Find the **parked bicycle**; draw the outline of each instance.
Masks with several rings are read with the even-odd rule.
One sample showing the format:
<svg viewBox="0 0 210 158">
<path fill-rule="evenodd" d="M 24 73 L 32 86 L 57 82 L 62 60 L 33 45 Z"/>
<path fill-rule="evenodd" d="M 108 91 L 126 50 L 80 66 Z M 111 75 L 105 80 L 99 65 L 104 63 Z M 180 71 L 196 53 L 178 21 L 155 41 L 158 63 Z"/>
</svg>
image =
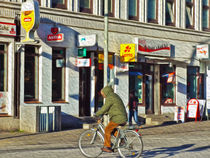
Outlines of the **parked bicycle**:
<svg viewBox="0 0 210 158">
<path fill-rule="evenodd" d="M 112 137 L 112 148 L 115 152 L 117 150 L 121 157 L 125 158 L 129 157 L 136 158 L 140 157 L 141 154 L 143 150 L 143 142 L 141 136 L 137 131 L 128 129 L 122 129 L 125 127 L 120 126 L 115 130 L 118 130 L 118 134 L 115 138 L 113 134 Z M 104 125 L 102 124 L 102 120 L 99 120 L 96 128 L 92 128 L 83 132 L 80 136 L 79 139 L 79 148 L 82 153 L 84 156 L 94 158 L 100 156 L 100 154 L 102 154 L 101 148 L 103 147 L 104 141 Z"/>
</svg>

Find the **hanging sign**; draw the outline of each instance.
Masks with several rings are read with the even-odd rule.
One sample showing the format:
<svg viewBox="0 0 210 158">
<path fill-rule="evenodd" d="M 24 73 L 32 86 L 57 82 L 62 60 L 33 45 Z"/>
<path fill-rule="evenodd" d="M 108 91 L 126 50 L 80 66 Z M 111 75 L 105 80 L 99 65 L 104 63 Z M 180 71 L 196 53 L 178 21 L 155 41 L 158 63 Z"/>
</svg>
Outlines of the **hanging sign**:
<svg viewBox="0 0 210 158">
<path fill-rule="evenodd" d="M 51 35 L 50 33 L 47 37 L 47 41 L 50 42 L 62 42 L 64 39 L 64 34 L 62 33 L 58 33 L 60 32 L 60 28 L 58 27 L 52 27 L 51 30 Z"/>
<path fill-rule="evenodd" d="M 135 62 L 137 61 L 136 46 L 135 44 L 121 44 L 120 47 L 120 61 L 123 62 Z"/>
<path fill-rule="evenodd" d="M 94 46 L 96 43 L 96 34 L 92 34 L 94 35 L 78 35 L 78 47 L 83 47 Z"/>
<path fill-rule="evenodd" d="M 37 28 L 38 28 L 40 21 L 40 15 L 39 8 L 39 4 L 37 0 L 27 0 L 27 1 L 22 3 L 21 10 L 21 24 L 23 28 L 24 28 L 26 32 L 26 36 L 24 40 L 23 40 L 20 42 L 34 41 L 34 33 Z"/>
<path fill-rule="evenodd" d="M 203 45 L 197 45 L 196 51 L 196 55 L 198 59 L 210 59 L 209 56 L 209 45 L 207 44 Z"/>
<path fill-rule="evenodd" d="M 90 67 L 91 65 L 91 59 L 89 58 L 77 58 L 75 62 L 75 65 L 78 67 Z"/>
<path fill-rule="evenodd" d="M 196 122 L 199 117 L 200 119 L 199 105 L 199 101 L 196 99 L 191 99 L 188 101 L 187 108 L 187 117 L 190 118 L 195 118 Z"/>
<path fill-rule="evenodd" d="M 0 35 L 7 36 L 16 36 L 16 24 L 12 23 L 8 23 L 0 22 Z"/>
<path fill-rule="evenodd" d="M 143 39 L 135 38 L 135 42 L 138 46 L 138 50 L 137 50 L 139 54 L 155 56 L 157 56 L 170 57 L 171 55 L 171 45 L 168 43 L 170 42 L 158 40 L 147 39 Z"/>
</svg>

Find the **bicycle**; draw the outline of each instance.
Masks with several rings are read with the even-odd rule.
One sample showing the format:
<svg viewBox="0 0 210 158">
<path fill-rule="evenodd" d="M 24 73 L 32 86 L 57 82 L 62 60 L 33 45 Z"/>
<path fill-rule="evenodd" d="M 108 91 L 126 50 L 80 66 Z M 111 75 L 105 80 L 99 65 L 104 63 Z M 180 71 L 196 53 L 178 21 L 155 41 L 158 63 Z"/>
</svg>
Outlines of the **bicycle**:
<svg viewBox="0 0 210 158">
<path fill-rule="evenodd" d="M 136 131 L 128 129 L 123 129 L 121 125 L 119 127 L 115 129 L 118 130 L 117 136 L 115 138 L 112 134 L 112 144 L 112 148 L 114 151 L 117 150 L 120 156 L 124 158 L 127 157 L 133 157 L 137 158 L 141 156 L 143 149 L 143 142 L 140 134 Z M 104 141 L 104 136 L 103 138 L 104 132 L 104 125 L 102 124 L 102 120 L 99 120 L 96 128 L 92 128 L 85 131 L 80 135 L 79 140 L 79 148 L 81 152 L 84 156 L 94 158 L 100 156 L 102 153 L 101 148 L 103 147 Z"/>
</svg>

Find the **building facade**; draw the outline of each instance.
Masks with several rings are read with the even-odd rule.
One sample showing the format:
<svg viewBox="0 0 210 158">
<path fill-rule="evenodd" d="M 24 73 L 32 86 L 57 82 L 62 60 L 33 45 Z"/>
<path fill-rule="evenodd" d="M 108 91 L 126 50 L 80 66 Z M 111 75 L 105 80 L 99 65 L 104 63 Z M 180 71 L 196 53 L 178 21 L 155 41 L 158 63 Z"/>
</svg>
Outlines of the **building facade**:
<svg viewBox="0 0 210 158">
<path fill-rule="evenodd" d="M 61 106 L 61 110 L 63 118 L 70 116 L 90 116 L 101 107 L 103 100 L 99 94 L 100 90 L 103 86 L 103 59 L 104 37 L 104 0 L 70 0 L 62 1 L 51 0 L 49 1 L 39 0 L 40 10 L 40 23 L 38 28 L 35 33 L 35 38 L 36 42 L 21 43 L 25 36 L 25 31 L 20 25 L 20 14 L 22 1 L 16 1 L 0 1 L 0 22 L 14 24 L 16 24 L 16 36 L 5 36 L 0 33 L 1 59 L 0 68 L 1 72 L 0 81 L 1 85 L 0 95 L 2 96 L 0 102 L 2 108 L 0 112 L 1 116 L 7 116 L 16 117 L 21 122 L 27 115 L 27 111 L 31 108 L 41 106 Z M 175 0 L 109 0 L 109 53 L 108 80 L 115 90 L 122 98 L 126 106 L 127 103 L 129 91 L 135 90 L 135 94 L 138 98 L 139 102 L 139 114 L 155 114 L 174 113 L 175 106 L 186 106 L 189 98 L 203 99 L 209 102 L 208 93 L 209 77 L 208 77 L 210 66 L 208 60 L 202 60 L 197 57 L 196 50 L 197 45 L 205 44 L 209 44 L 209 31 L 210 27 L 209 20 L 209 1 L 195 0 L 185 0 L 181 1 Z M 132 43 L 138 45 L 137 61 L 133 62 L 121 62 L 120 57 L 120 44 L 131 44 Z M 86 56 L 78 57 L 79 45 L 79 40 L 78 35 L 96 35 L 96 45 L 84 47 L 87 51 Z M 78 66 L 78 62 L 81 58 L 91 62 L 90 67 Z M 59 38 L 53 35 L 61 35 Z"/>
</svg>

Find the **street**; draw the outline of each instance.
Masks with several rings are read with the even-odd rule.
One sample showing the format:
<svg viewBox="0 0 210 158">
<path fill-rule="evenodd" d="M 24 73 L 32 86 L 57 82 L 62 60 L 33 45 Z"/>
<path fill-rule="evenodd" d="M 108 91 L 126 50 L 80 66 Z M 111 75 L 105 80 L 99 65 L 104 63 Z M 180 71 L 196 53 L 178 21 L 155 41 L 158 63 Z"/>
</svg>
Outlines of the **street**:
<svg viewBox="0 0 210 158">
<path fill-rule="evenodd" d="M 206 158 L 210 158 L 210 121 L 205 121 L 201 122 L 189 122 L 181 124 L 175 124 L 160 126 L 146 126 L 141 129 L 144 144 L 144 148 L 142 158 L 148 158 L 153 157 L 158 158 L 169 157 L 173 158 L 178 157 L 184 158 L 188 157 L 193 158 L 200 158 L 198 157 Z M 78 148 L 78 140 L 80 133 L 84 131 L 83 129 L 73 129 L 64 131 L 48 133 L 34 133 L 36 134 L 21 132 L 0 132 L 0 158 L 23 158 L 21 157 L 30 158 L 83 158 Z M 113 157 L 119 157 L 119 155 L 116 151 L 115 153 L 103 153 L 100 157 L 106 158 Z"/>
</svg>

